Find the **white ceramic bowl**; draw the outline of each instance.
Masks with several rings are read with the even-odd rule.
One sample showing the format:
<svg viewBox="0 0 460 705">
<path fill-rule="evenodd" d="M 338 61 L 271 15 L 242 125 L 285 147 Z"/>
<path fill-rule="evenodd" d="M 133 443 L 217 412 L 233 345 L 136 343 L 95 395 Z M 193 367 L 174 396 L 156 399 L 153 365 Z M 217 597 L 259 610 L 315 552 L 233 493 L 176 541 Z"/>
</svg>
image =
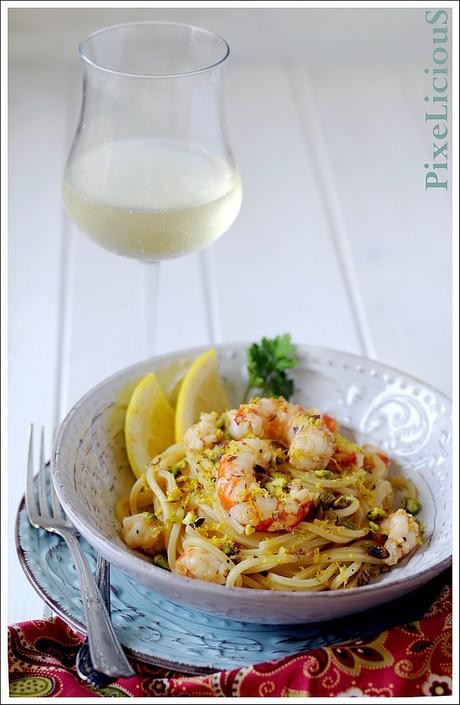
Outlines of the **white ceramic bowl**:
<svg viewBox="0 0 460 705">
<path fill-rule="evenodd" d="M 126 405 L 120 400 L 127 385 L 148 373 L 185 360 L 191 361 L 202 352 L 202 348 L 161 356 L 126 369 L 99 384 L 78 402 L 59 427 L 52 459 L 52 475 L 60 499 L 71 520 L 86 539 L 103 557 L 148 587 L 176 602 L 231 619 L 269 623 L 290 623 L 323 621 L 358 612 L 385 603 L 415 589 L 449 566 L 451 554 L 451 507 L 450 400 L 439 392 L 410 376 L 369 360 L 346 353 L 310 346 L 296 346 L 300 362 L 293 372 L 296 388 L 294 400 L 306 406 L 315 406 L 337 418 L 343 426 L 353 430 L 359 443 L 365 440 L 381 447 L 414 482 L 419 490 L 422 507 L 421 518 L 426 524 L 425 541 L 415 554 L 381 577 L 378 582 L 362 587 L 330 592 L 283 592 L 224 587 L 175 575 L 154 566 L 138 553 L 127 548 L 119 537 L 120 525 L 113 512 L 118 497 L 128 493 L 133 480 L 125 450 L 123 429 Z M 221 373 L 227 384 L 235 407 L 240 401 L 245 387 L 246 344 L 226 344 L 218 347 Z"/>
</svg>

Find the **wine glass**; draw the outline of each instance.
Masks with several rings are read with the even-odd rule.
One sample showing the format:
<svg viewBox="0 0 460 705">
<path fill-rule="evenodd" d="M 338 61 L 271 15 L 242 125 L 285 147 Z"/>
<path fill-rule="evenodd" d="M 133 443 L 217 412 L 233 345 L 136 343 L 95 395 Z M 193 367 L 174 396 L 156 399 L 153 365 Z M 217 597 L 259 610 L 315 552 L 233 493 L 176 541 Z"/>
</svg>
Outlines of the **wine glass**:
<svg viewBox="0 0 460 705">
<path fill-rule="evenodd" d="M 205 29 L 170 22 L 135 22 L 101 29 L 82 42 L 79 49 L 83 67 L 83 87 L 80 117 L 64 173 L 63 196 L 67 213 L 83 232 L 101 246 L 116 253 L 144 261 L 153 299 L 148 307 L 146 320 L 149 354 L 154 352 L 154 329 L 160 260 L 177 257 L 202 249 L 225 233 L 238 215 L 242 198 L 241 181 L 230 147 L 226 129 L 222 90 L 222 71 L 229 54 L 229 46 L 223 38 Z"/>
</svg>

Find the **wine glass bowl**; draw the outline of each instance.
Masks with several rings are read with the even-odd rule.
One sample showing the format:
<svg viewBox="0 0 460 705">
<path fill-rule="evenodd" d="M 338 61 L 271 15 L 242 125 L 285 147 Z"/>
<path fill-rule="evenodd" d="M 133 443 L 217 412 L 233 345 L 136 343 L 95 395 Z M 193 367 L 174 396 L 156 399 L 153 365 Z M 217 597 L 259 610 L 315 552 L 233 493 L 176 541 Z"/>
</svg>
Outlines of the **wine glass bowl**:
<svg viewBox="0 0 460 705">
<path fill-rule="evenodd" d="M 64 202 L 68 214 L 83 232 L 100 245 L 116 253 L 149 262 L 172 258 L 202 249 L 227 231 L 237 216 L 241 203 L 241 180 L 230 148 L 225 121 L 222 87 L 222 72 L 230 51 L 226 41 L 209 31 L 186 25 L 158 22 L 140 22 L 106 28 L 93 34 L 79 46 L 83 69 L 83 91 L 80 118 L 65 170 L 63 189 Z"/>
</svg>

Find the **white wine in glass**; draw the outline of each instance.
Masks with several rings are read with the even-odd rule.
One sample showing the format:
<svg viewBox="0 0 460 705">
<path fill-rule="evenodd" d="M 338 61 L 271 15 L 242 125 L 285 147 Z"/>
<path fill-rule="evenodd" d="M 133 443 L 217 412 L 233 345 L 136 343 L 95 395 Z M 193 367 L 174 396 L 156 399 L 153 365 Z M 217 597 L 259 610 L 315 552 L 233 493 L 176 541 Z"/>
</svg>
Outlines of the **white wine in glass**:
<svg viewBox="0 0 460 705">
<path fill-rule="evenodd" d="M 67 211 L 77 225 L 100 245 L 121 255 L 149 260 L 156 260 L 183 255 L 204 248 L 228 230 L 239 212 L 241 201 L 241 184 L 238 175 L 225 160 L 196 145 L 153 139 L 128 139 L 101 145 L 83 153 L 69 165 L 64 182 L 64 199 Z M 106 165 L 110 159 L 111 169 L 106 174 Z"/>
<path fill-rule="evenodd" d="M 224 234 L 238 215 L 242 196 L 240 177 L 230 148 L 225 122 L 222 88 L 222 72 L 230 50 L 224 39 L 206 30 L 182 24 L 158 22 L 138 22 L 106 28 L 93 34 L 79 46 L 83 67 L 83 91 L 80 118 L 64 173 L 63 196 L 66 210 L 81 231 L 101 246 L 113 252 L 145 262 L 147 279 L 151 282 L 152 297 L 156 298 L 159 261 L 180 256 L 202 249 Z M 145 327 L 153 331 L 156 299 L 147 305 Z M 149 353 L 153 354 L 153 336 L 150 332 Z"/>
</svg>

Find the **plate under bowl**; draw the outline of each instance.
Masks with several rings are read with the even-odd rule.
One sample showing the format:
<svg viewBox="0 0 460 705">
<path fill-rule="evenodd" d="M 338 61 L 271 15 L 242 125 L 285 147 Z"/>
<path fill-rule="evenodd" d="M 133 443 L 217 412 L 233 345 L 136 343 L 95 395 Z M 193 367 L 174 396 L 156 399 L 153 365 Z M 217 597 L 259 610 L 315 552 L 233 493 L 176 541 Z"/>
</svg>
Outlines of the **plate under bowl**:
<svg viewBox="0 0 460 705">
<path fill-rule="evenodd" d="M 381 577 L 378 582 L 362 587 L 330 592 L 283 592 L 224 587 L 172 574 L 155 566 L 125 545 L 119 537 L 120 525 L 113 511 L 117 500 L 129 492 L 133 479 L 124 444 L 124 422 L 128 398 L 134 384 L 149 372 L 192 361 L 206 348 L 186 350 L 154 358 L 121 371 L 96 386 L 76 404 L 61 424 L 56 439 L 51 463 L 53 480 L 61 502 L 76 527 L 98 553 L 145 586 L 175 602 L 226 618 L 257 623 L 283 624 L 329 620 L 366 610 L 394 599 L 419 587 L 447 567 L 451 559 L 451 501 L 450 400 L 439 392 L 410 376 L 379 363 L 346 353 L 310 346 L 297 346 L 299 362 L 293 373 L 296 389 L 294 401 L 308 407 L 314 406 L 336 417 L 345 428 L 352 429 L 358 442 L 368 441 L 379 446 L 387 452 L 398 469 L 412 479 L 418 488 L 423 509 L 420 517 L 426 525 L 425 541 L 415 554 Z M 246 343 L 218 345 L 220 370 L 235 406 L 241 401 L 245 387 Z"/>
</svg>

